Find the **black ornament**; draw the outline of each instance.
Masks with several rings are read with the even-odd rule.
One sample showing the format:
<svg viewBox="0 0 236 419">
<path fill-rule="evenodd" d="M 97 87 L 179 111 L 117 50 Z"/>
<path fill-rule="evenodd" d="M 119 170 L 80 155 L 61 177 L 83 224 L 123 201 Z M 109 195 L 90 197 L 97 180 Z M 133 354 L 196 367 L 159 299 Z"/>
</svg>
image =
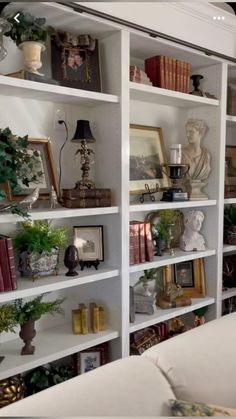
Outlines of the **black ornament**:
<svg viewBox="0 0 236 419">
<path fill-rule="evenodd" d="M 64 261 L 65 266 L 69 269 L 67 273 L 66 272 L 66 276 L 77 276 L 78 274 L 75 270 L 79 263 L 79 257 L 77 248 L 73 245 L 69 245 L 66 250 L 65 252 Z"/>
</svg>

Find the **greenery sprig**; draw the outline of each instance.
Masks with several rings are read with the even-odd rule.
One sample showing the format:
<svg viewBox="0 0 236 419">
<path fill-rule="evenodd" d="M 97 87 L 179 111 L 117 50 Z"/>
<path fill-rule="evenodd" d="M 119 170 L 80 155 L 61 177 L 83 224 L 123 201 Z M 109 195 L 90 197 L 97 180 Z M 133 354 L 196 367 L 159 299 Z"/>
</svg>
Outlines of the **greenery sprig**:
<svg viewBox="0 0 236 419">
<path fill-rule="evenodd" d="M 65 298 L 55 300 L 46 302 L 42 301 L 44 294 L 38 296 L 34 299 L 25 303 L 22 299 L 17 299 L 14 303 L 14 313 L 16 322 L 21 325 L 30 320 L 36 321 L 40 319 L 42 315 L 47 314 L 47 313 L 52 315 L 57 314 L 64 314 L 64 311 L 61 305 L 64 302 Z"/>
<path fill-rule="evenodd" d="M 14 327 L 15 328 L 17 324 L 15 313 L 15 307 L 12 305 L 8 304 L 4 304 L 0 306 L 0 333 L 5 332 L 11 332 L 15 333 Z"/>
</svg>

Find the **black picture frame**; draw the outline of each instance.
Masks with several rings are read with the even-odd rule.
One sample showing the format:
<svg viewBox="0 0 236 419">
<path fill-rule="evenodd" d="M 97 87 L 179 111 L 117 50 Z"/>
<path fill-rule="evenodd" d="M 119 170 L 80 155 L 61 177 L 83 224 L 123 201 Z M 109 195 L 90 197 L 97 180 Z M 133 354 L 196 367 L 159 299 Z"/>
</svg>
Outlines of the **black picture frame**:
<svg viewBox="0 0 236 419">
<path fill-rule="evenodd" d="M 104 237 L 103 228 L 102 224 L 97 226 L 73 226 L 74 234 L 74 245 L 78 248 L 79 260 L 88 262 L 99 261 L 99 262 L 104 261 Z"/>
<path fill-rule="evenodd" d="M 99 48 L 97 38 L 95 41 L 95 49 L 92 51 L 83 47 L 77 46 L 58 46 L 53 36 L 51 39 L 51 58 L 52 78 L 57 81 L 63 86 L 86 90 L 101 92 L 101 78 L 100 71 Z M 83 62 L 82 62 L 79 67 L 75 61 L 75 56 L 80 56 Z M 71 61 L 74 56 L 74 65 Z"/>
<path fill-rule="evenodd" d="M 192 261 L 184 261 L 186 262 L 181 262 L 174 265 L 174 271 L 175 283 L 183 288 L 189 288 L 193 287 L 194 289 L 194 278 L 193 265 Z"/>
</svg>

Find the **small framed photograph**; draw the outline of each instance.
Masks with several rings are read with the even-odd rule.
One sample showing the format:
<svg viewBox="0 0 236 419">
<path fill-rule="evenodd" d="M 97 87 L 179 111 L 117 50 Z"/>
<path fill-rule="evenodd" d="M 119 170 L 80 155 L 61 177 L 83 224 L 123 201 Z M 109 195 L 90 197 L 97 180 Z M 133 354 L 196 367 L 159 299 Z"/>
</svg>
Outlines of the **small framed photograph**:
<svg viewBox="0 0 236 419">
<path fill-rule="evenodd" d="M 52 77 L 56 80 L 63 86 L 101 92 L 101 87 L 100 66 L 99 57 L 98 40 L 93 39 L 89 36 L 85 36 L 81 40 L 82 36 L 75 36 L 71 40 L 69 34 L 61 35 L 59 43 L 58 38 L 52 37 L 51 42 L 51 55 L 52 59 L 51 63 L 52 69 Z"/>
<path fill-rule="evenodd" d="M 80 355 L 80 374 L 85 373 L 97 368 L 97 367 L 101 366 L 101 361 L 100 352 L 98 351 L 92 351 L 90 352 L 81 352 Z"/>
<path fill-rule="evenodd" d="M 37 182 L 31 182 L 27 188 L 23 183 L 19 182 L 22 190 L 19 194 L 13 195 L 13 199 L 19 201 L 24 197 L 29 194 L 37 187 L 39 187 L 39 199 L 49 199 L 50 194 L 52 185 L 58 196 L 57 181 L 52 152 L 50 139 L 28 138 L 28 152 L 32 157 L 33 153 L 36 157 L 34 170 L 38 173 L 41 172 L 42 174 Z"/>
<path fill-rule="evenodd" d="M 73 354 L 72 358 L 74 369 L 75 375 L 78 375 L 96 368 L 109 362 L 109 347 L 108 342 L 105 342 L 98 345 L 90 348 L 80 352 Z"/>
<path fill-rule="evenodd" d="M 167 163 L 165 148 L 161 128 L 137 125 L 130 125 L 130 194 L 139 194 L 145 192 L 145 184 L 147 184 L 151 190 L 155 189 L 157 184 L 161 190 L 171 186 L 169 179 L 166 174 L 162 172 L 161 165 Z"/>
<path fill-rule="evenodd" d="M 181 286 L 185 297 L 194 298 L 199 298 L 205 296 L 205 278 L 203 258 L 199 258 L 192 261 L 187 261 L 178 263 L 174 265 L 174 277 L 175 283 Z"/>
<path fill-rule="evenodd" d="M 74 245 L 78 248 L 79 259 L 85 261 L 96 261 L 94 260 L 104 261 L 104 255 L 103 232 L 103 226 L 74 226 Z"/>
</svg>

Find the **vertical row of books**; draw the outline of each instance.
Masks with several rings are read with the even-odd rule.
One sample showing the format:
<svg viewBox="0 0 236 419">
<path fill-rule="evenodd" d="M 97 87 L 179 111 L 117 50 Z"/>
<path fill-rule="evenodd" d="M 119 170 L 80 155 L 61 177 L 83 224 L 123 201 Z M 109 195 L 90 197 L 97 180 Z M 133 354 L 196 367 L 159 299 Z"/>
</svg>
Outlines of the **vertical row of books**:
<svg viewBox="0 0 236 419">
<path fill-rule="evenodd" d="M 147 75 L 150 79 L 154 86 L 171 90 L 173 90 L 185 93 L 189 93 L 189 86 L 190 72 L 191 68 L 190 63 L 185 61 L 176 59 L 177 58 L 161 55 L 146 58 L 145 63 L 145 71 Z"/>
<path fill-rule="evenodd" d="M 0 235 L 0 292 L 5 292 L 15 290 L 17 287 L 16 271 L 15 268 L 13 250 L 12 242 L 11 238 L 3 235 Z"/>
<path fill-rule="evenodd" d="M 152 261 L 154 258 L 152 241 L 151 230 L 150 222 L 132 221 L 131 220 L 129 230 L 129 245 L 130 265 L 141 263 L 148 261 Z"/>
</svg>

